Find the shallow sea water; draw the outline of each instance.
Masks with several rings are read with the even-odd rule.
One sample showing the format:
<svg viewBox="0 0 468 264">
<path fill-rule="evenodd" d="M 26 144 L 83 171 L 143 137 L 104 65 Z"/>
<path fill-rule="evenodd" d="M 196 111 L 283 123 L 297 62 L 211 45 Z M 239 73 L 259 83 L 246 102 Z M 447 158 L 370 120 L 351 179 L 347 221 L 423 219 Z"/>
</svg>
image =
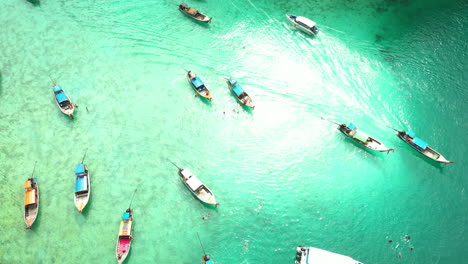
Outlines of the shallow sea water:
<svg viewBox="0 0 468 264">
<path fill-rule="evenodd" d="M 199 263 L 203 253 L 195 235 L 198 231 L 208 254 L 219 264 L 294 263 L 296 245 L 312 246 L 347 255 L 367 264 L 412 263 L 464 263 L 468 257 L 467 225 L 468 217 L 466 148 L 468 123 L 467 67 L 468 5 L 466 1 L 247 1 L 193 1 L 187 3 L 214 18 L 209 25 L 199 24 L 177 10 L 178 2 L 149 0 L 107 1 L 41 1 L 38 6 L 26 1 L 2 0 L 0 4 L 0 172 L 0 263 L 115 263 L 115 245 L 121 214 L 128 207 L 133 191 L 138 188 L 133 204 L 135 221 L 134 240 L 127 263 Z M 364 150 L 336 130 L 336 126 L 321 120 L 322 115 L 338 122 L 352 122 L 396 151 L 387 155 Z M 26 230 L 22 217 L 23 183 L 31 174 L 35 161 L 40 190 L 40 213 L 32 230 Z M 216 209 L 204 206 L 193 197 L 178 178 L 177 170 L 168 160 L 190 169 L 215 193 L 220 206 Z M 413 130 L 431 146 L 456 163 L 445 166 L 433 163 L 399 140 L 387 126 Z M 86 162 L 91 172 L 91 199 L 83 214 L 78 214 L 73 203 L 74 178 L 73 167 L 80 162 L 87 148 Z M 73 121 L 61 114 L 54 103 L 49 75 L 58 82 L 79 107 Z M 257 105 L 254 111 L 248 111 L 237 104 L 222 77 L 236 77 Z M 321 31 L 317 37 L 311 37 L 291 28 L 284 13 L 303 15 L 317 22 Z M 211 91 L 214 99 L 212 103 L 197 98 L 186 79 L 184 69 L 195 71 Z"/>
</svg>

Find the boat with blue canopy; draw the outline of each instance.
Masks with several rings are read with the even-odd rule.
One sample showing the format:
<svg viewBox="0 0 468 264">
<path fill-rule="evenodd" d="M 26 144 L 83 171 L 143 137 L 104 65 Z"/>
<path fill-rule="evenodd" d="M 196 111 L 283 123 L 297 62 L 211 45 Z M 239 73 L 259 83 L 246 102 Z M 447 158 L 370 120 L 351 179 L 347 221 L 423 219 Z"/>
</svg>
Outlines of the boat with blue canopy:
<svg viewBox="0 0 468 264">
<path fill-rule="evenodd" d="M 297 16 L 289 14 L 286 14 L 287 19 L 293 24 L 293 26 L 298 28 L 302 31 L 313 36 L 318 34 L 319 30 L 316 26 L 316 22 L 313 21 L 307 18 L 301 16 Z"/>
<path fill-rule="evenodd" d="M 428 143 L 421 139 L 417 137 L 416 137 L 414 132 L 410 130 L 406 131 L 400 131 L 396 129 L 391 128 L 397 132 L 396 134 L 399 138 L 405 142 L 413 148 L 427 157 L 435 161 L 446 164 L 453 163 L 454 163 L 454 161 L 450 161 L 446 159 L 443 155 L 438 152 L 430 147 Z"/>
<path fill-rule="evenodd" d="M 75 184 L 74 201 L 75 205 L 78 210 L 79 213 L 81 213 L 87 204 L 89 200 L 90 194 L 90 177 L 87 165 L 86 165 L 82 163 L 81 164 L 75 165 L 75 177 L 76 175 Z"/>
<path fill-rule="evenodd" d="M 325 120 L 338 125 L 338 130 L 351 139 L 361 145 L 369 149 L 376 151 L 383 152 L 387 152 L 394 151 L 394 149 L 386 147 L 384 144 L 374 138 L 363 132 L 357 129 L 357 127 L 352 123 L 347 125 L 343 123 L 338 123 L 321 117 Z"/>
<path fill-rule="evenodd" d="M 204 98 L 208 99 L 208 100 L 212 101 L 212 97 L 210 92 L 206 87 L 202 81 L 199 77 L 197 77 L 196 73 L 192 71 L 188 71 L 187 73 L 187 77 L 190 84 L 197 93 L 199 95 Z"/>
<path fill-rule="evenodd" d="M 53 88 L 54 95 L 54 99 L 61 112 L 69 116 L 70 116 L 73 120 L 74 116 L 73 114 L 75 109 L 75 105 L 66 94 L 59 84 L 54 83 Z"/>
<path fill-rule="evenodd" d="M 255 107 L 250 96 L 246 93 L 240 85 L 237 80 L 231 78 L 227 78 L 227 83 L 231 91 L 236 97 L 239 102 L 243 105 L 250 107 L 252 109 L 256 108 Z"/>
<path fill-rule="evenodd" d="M 342 255 L 317 248 L 300 246 L 296 248 L 296 257 L 295 264 L 364 264 L 349 257 L 344 255 Z"/>
<path fill-rule="evenodd" d="M 119 264 L 123 263 L 128 255 L 129 251 L 130 251 L 131 245 L 133 238 L 132 233 L 133 235 L 133 210 L 129 207 L 123 214 L 120 223 L 119 231 L 116 248 L 116 257 Z"/>
</svg>

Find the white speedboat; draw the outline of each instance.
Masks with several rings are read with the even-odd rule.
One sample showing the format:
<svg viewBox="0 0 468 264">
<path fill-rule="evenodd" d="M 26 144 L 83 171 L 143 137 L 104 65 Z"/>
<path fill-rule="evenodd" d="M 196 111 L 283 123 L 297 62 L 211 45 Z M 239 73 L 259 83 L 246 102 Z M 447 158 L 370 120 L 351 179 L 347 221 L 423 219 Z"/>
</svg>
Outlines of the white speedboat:
<svg viewBox="0 0 468 264">
<path fill-rule="evenodd" d="M 319 33 L 319 29 L 316 26 L 316 22 L 313 21 L 307 18 L 301 16 L 297 16 L 289 14 L 286 14 L 287 19 L 296 27 L 305 32 L 311 35 L 316 35 Z"/>
<path fill-rule="evenodd" d="M 295 264 L 362 264 L 362 263 L 351 258 L 350 257 L 338 254 L 328 251 L 312 247 L 299 246 L 296 250 L 296 259 Z"/>
</svg>

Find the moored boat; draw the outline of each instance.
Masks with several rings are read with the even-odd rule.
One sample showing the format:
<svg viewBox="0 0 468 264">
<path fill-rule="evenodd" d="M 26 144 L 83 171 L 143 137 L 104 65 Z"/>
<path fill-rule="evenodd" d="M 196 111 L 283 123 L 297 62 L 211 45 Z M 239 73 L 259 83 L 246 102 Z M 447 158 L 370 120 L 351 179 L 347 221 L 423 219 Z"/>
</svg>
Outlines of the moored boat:
<svg viewBox="0 0 468 264">
<path fill-rule="evenodd" d="M 231 78 L 227 78 L 227 83 L 231 91 L 236 97 L 239 102 L 243 105 L 247 106 L 253 109 L 255 108 L 255 107 L 250 96 L 246 93 L 237 81 L 237 80 Z"/>
<path fill-rule="evenodd" d="M 187 73 L 187 77 L 189 82 L 198 95 L 211 101 L 212 101 L 212 97 L 210 92 L 206 87 L 200 78 L 192 71 L 188 71 Z"/>
<path fill-rule="evenodd" d="M 73 119 L 74 117 L 73 112 L 74 114 L 75 106 L 73 103 L 63 90 L 58 84 L 54 83 L 53 88 L 54 94 L 54 98 L 57 105 L 61 111 L 63 113 L 69 116 Z"/>
<path fill-rule="evenodd" d="M 171 162 L 174 165 L 179 169 L 178 173 L 182 181 L 190 192 L 201 201 L 207 204 L 216 206 L 219 205 L 216 201 L 215 195 L 211 191 L 208 187 L 207 187 L 188 169 L 183 169 L 178 167 L 178 166 Z"/>
<path fill-rule="evenodd" d="M 181 3 L 179 6 L 179 10 L 185 14 L 189 16 L 198 21 L 205 22 L 211 22 L 212 18 L 209 17 L 199 12 L 197 9 L 190 7 L 185 3 Z"/>
<path fill-rule="evenodd" d="M 313 21 L 307 18 L 301 16 L 297 16 L 289 14 L 286 14 L 287 19 L 296 27 L 300 29 L 302 31 L 311 35 L 316 35 L 319 33 L 319 29 L 316 27 L 316 23 Z"/>
<path fill-rule="evenodd" d="M 369 149 L 376 151 L 383 152 L 387 152 L 394 151 L 394 149 L 392 148 L 388 148 L 382 143 L 374 138 L 363 132 L 357 129 L 357 128 L 352 122 L 348 125 L 341 123 L 342 124 L 332 121 L 331 121 L 322 117 L 325 120 L 335 124 L 338 125 L 338 130 L 351 139 Z"/>
<path fill-rule="evenodd" d="M 89 200 L 90 194 L 90 177 L 87 165 L 86 165 L 82 163 L 81 164 L 75 165 L 75 173 L 76 177 L 75 182 L 75 186 L 74 201 L 75 205 L 78 210 L 79 213 L 81 213 L 87 204 Z"/>
<path fill-rule="evenodd" d="M 199 236 L 198 232 L 197 231 L 197 236 L 199 240 L 201 247 L 203 251 L 204 255 L 202 258 L 202 263 L 207 264 L 214 264 L 213 260 L 210 258 L 208 254 L 206 254 L 204 247 Z"/>
<path fill-rule="evenodd" d="M 116 248 L 116 254 L 117 260 L 119 264 L 123 262 L 126 258 L 130 250 L 132 240 L 133 240 L 132 234 L 133 230 L 133 211 L 130 207 L 123 213 L 120 225 Z"/>
<path fill-rule="evenodd" d="M 360 262 L 355 260 L 350 257 L 342 255 L 328 251 L 312 247 L 300 246 L 296 248 L 296 257 L 295 264 L 363 264 Z"/>
<path fill-rule="evenodd" d="M 450 161 L 446 159 L 443 155 L 438 152 L 430 147 L 429 147 L 428 143 L 427 143 L 421 139 L 415 136 L 415 133 L 412 131 L 401 131 L 391 128 L 396 131 L 398 137 L 420 153 L 433 160 L 445 164 L 454 163 L 454 161 Z"/>
<path fill-rule="evenodd" d="M 127 210 L 123 213 L 120 224 L 119 232 L 117 240 L 116 249 L 116 257 L 119 264 L 123 263 L 127 257 L 130 250 L 133 238 L 132 233 L 133 235 L 133 210 L 131 207 L 131 205 L 137 189 L 135 189 L 129 206 Z"/>
<path fill-rule="evenodd" d="M 37 178 L 30 177 L 24 184 L 25 191 L 24 196 L 24 220 L 28 229 L 31 229 L 33 224 L 37 218 L 39 207 L 39 189 L 37 181 Z"/>
<path fill-rule="evenodd" d="M 207 255 L 204 255 L 202 258 L 202 262 L 205 264 L 214 264 L 213 260 Z"/>
</svg>

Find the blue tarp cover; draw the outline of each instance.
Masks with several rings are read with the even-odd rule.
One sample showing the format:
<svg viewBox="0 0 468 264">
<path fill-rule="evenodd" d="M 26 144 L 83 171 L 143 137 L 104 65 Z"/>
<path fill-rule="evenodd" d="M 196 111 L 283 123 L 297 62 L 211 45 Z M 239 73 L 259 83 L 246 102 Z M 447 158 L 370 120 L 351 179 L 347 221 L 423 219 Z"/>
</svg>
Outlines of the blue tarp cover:
<svg viewBox="0 0 468 264">
<path fill-rule="evenodd" d="M 419 138 L 415 137 L 416 138 L 413 138 L 412 142 L 423 149 L 425 149 L 428 145 L 429 144 Z"/>
<path fill-rule="evenodd" d="M 124 214 L 123 212 L 122 219 L 123 220 L 129 220 L 130 214 L 129 212 L 125 212 Z"/>
<path fill-rule="evenodd" d="M 75 188 L 75 192 L 77 192 L 87 190 L 87 176 L 82 176 L 84 177 L 80 177 L 76 178 Z"/>
<path fill-rule="evenodd" d="M 232 88 L 232 89 L 237 96 L 240 96 L 244 91 L 241 87 L 240 85 L 237 85 Z"/>
<path fill-rule="evenodd" d="M 413 131 L 409 130 L 406 132 L 407 135 L 413 138 L 414 138 L 415 134 Z"/>
<path fill-rule="evenodd" d="M 75 174 L 77 175 L 85 173 L 85 168 L 84 164 L 77 164 L 79 165 L 75 165 Z"/>
<path fill-rule="evenodd" d="M 61 92 L 57 94 L 56 95 L 57 101 L 60 103 L 68 100 L 64 93 L 65 92 Z"/>
<path fill-rule="evenodd" d="M 57 92 L 62 90 L 62 89 L 58 84 L 57 86 L 53 86 L 54 92 Z"/>
<path fill-rule="evenodd" d="M 196 77 L 193 79 L 192 78 L 192 82 L 194 86 L 198 88 L 199 87 L 203 85 L 203 83 L 200 78 Z"/>
<path fill-rule="evenodd" d="M 354 124 L 352 123 L 351 122 L 348 126 L 349 129 L 352 130 L 355 128 L 356 128 Z"/>
<path fill-rule="evenodd" d="M 209 260 L 204 263 L 206 264 L 214 264 L 212 260 Z"/>
<path fill-rule="evenodd" d="M 229 81 L 231 85 L 234 85 L 238 82 L 234 79 L 229 79 Z"/>
</svg>

